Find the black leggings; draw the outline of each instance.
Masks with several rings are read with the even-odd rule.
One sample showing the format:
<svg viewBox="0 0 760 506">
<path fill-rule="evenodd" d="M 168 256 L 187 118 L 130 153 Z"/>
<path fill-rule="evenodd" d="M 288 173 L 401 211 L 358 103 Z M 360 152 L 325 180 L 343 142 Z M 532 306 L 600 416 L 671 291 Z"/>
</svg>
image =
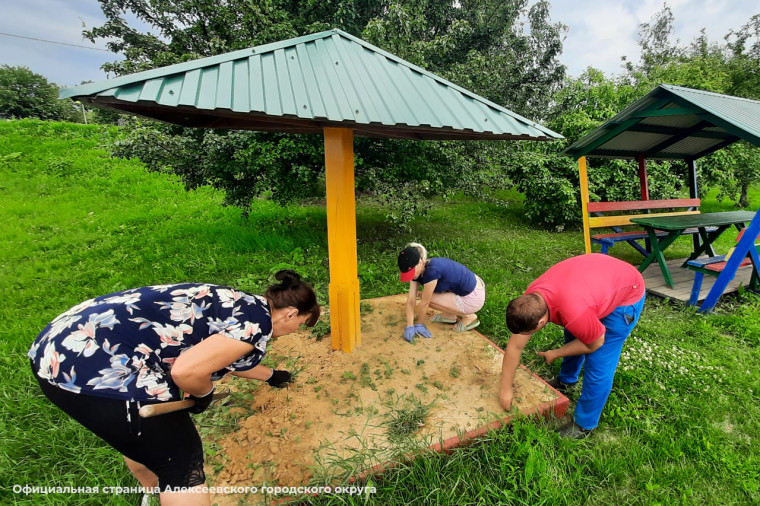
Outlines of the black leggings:
<svg viewBox="0 0 760 506">
<path fill-rule="evenodd" d="M 140 418 L 137 403 L 124 400 L 73 393 L 52 385 L 35 375 L 43 393 L 59 408 L 125 456 L 145 466 L 158 476 L 160 489 L 183 487 L 194 487 L 205 483 L 202 442 L 188 412 L 184 410 L 148 418 Z"/>
</svg>

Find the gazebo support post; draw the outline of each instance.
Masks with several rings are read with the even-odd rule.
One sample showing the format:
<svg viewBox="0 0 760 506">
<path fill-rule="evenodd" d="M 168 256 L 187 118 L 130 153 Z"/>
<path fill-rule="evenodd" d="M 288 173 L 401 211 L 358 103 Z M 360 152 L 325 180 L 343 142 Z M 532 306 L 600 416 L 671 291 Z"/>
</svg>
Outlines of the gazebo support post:
<svg viewBox="0 0 760 506">
<path fill-rule="evenodd" d="M 697 173 L 697 165 L 695 159 L 684 159 L 687 166 L 689 190 L 690 198 L 699 198 L 698 192 Z M 701 239 L 698 233 L 692 236 L 694 250 L 696 251 L 701 245 Z"/>
<path fill-rule="evenodd" d="M 639 169 L 639 174 L 642 200 L 649 200 L 648 176 L 647 169 L 646 160 L 643 154 L 639 154 L 637 158 Z"/>
<path fill-rule="evenodd" d="M 647 169 L 646 160 L 643 154 L 641 153 L 637 155 L 637 159 L 639 170 L 640 187 L 641 191 L 641 197 L 643 201 L 649 200 L 648 176 Z M 651 241 L 647 238 L 645 241 L 645 247 L 646 251 L 651 252 Z"/>
<path fill-rule="evenodd" d="M 327 210 L 328 245 L 330 275 L 329 294 L 332 346 L 333 350 L 340 349 L 348 353 L 361 344 L 360 315 L 360 295 L 358 275 L 356 237 L 356 219 L 353 134 L 352 129 L 324 127 Z"/>
<path fill-rule="evenodd" d="M 690 198 L 699 198 L 698 192 L 697 175 L 697 169 L 696 160 L 692 159 L 686 159 L 685 162 L 687 166 L 688 177 L 688 181 L 690 194 Z"/>
<path fill-rule="evenodd" d="M 579 180 L 581 195 L 582 212 L 584 233 L 585 249 L 586 254 L 591 253 L 590 229 L 588 212 L 589 192 L 587 170 L 586 161 L 586 157 L 584 156 L 578 159 Z"/>
</svg>

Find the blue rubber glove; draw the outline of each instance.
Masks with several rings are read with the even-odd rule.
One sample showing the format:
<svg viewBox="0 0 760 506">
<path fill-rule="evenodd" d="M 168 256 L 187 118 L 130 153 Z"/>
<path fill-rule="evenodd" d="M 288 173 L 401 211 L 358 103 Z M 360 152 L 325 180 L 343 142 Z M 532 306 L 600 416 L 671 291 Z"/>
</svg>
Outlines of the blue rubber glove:
<svg viewBox="0 0 760 506">
<path fill-rule="evenodd" d="M 405 330 L 403 336 L 403 337 L 406 341 L 410 343 L 413 342 L 414 336 L 416 332 L 415 327 L 416 326 L 407 326 Z"/>
<path fill-rule="evenodd" d="M 421 324 L 415 324 L 414 328 L 415 332 L 425 338 L 430 338 L 432 337 L 432 333 L 427 329 L 425 325 L 420 323 Z"/>
</svg>

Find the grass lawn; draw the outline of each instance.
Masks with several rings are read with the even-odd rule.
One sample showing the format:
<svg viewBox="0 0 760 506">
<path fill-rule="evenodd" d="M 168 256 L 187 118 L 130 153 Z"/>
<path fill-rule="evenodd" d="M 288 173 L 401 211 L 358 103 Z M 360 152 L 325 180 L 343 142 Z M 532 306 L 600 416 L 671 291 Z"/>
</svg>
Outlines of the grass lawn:
<svg viewBox="0 0 760 506">
<path fill-rule="evenodd" d="M 209 189 L 187 192 L 173 176 L 146 172 L 138 161 L 110 160 L 100 146 L 117 131 L 100 127 L 29 121 L 0 122 L 0 289 L 7 299 L 0 307 L 0 504 L 137 504 L 137 494 L 14 494 L 13 486 L 88 487 L 138 486 L 116 453 L 56 409 L 40 392 L 24 355 L 39 331 L 55 316 L 84 299 L 131 287 L 188 281 L 228 284 L 257 293 L 271 282 L 271 273 L 283 267 L 295 267 L 317 288 L 322 303 L 327 303 L 328 271 L 325 209 L 319 206 L 281 208 L 267 201 L 256 202 L 249 218 L 242 218 L 238 209 L 220 206 L 221 198 Z M 563 441 L 554 434 L 552 421 L 522 420 L 450 455 L 428 454 L 370 481 L 378 493 L 369 497 L 332 496 L 313 500 L 326 504 L 582 504 L 757 504 L 760 500 L 760 297 L 745 293 L 723 298 L 712 315 L 700 315 L 678 304 L 650 296 L 638 327 L 626 344 L 610 398 L 594 435 L 582 441 Z M 357 225 L 360 281 L 364 298 L 400 293 L 406 286 L 398 281 L 396 254 L 410 239 L 422 242 L 432 254 L 460 260 L 483 278 L 489 290 L 479 330 L 503 346 L 509 337 L 503 321 L 505 304 L 552 264 L 583 252 L 582 233 L 577 230 L 554 233 L 538 230 L 523 220 L 519 202 L 507 208 L 465 200 L 436 204 L 429 218 L 415 222 L 410 233 L 401 233 L 384 223 L 379 210 L 359 202 Z M 560 344 L 562 329 L 551 325 L 531 339 L 522 362 L 546 378 L 557 374 L 559 362 L 547 367 L 534 353 Z M 687 256 L 691 239 L 683 238 L 667 252 L 671 258 Z M 614 254 L 634 263 L 642 258 L 622 243 L 614 248 Z M 732 202 L 704 201 L 710 211 L 732 210 Z M 733 243 L 732 236 L 721 237 L 717 249 L 724 253 Z M 760 189 L 754 188 L 749 198 L 755 211 L 760 201 Z M 214 424 L 214 415 L 202 418 L 203 424 Z"/>
</svg>

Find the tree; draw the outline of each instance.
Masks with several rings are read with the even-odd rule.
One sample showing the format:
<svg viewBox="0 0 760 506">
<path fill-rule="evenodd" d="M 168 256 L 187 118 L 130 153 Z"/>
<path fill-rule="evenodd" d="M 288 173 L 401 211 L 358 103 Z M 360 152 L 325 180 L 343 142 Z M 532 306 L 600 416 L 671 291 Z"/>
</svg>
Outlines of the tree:
<svg viewBox="0 0 760 506">
<path fill-rule="evenodd" d="M 564 149 L 613 116 L 649 90 L 638 87 L 623 77 L 608 78 L 600 71 L 590 67 L 580 77 L 567 80 L 563 88 L 552 96 L 553 102 L 547 125 L 565 136 L 565 140 L 560 142 L 523 144 L 505 163 L 517 189 L 525 194 L 526 216 L 534 221 L 558 230 L 581 221 L 578 171 L 575 161 L 563 154 Z M 640 196 L 636 163 L 623 160 L 603 160 L 592 158 L 587 161 L 590 193 L 591 200 L 637 200 Z M 680 190 L 677 174 L 685 172 L 683 166 L 674 170 L 673 164 L 652 162 L 648 165 L 651 198 L 667 198 L 675 196 Z"/>
<path fill-rule="evenodd" d="M 725 43 L 710 41 L 703 29 L 698 37 L 685 47 L 679 47 L 668 42 L 668 36 L 649 33 L 649 39 L 654 39 L 657 43 L 648 43 L 644 40 L 640 41 L 642 52 L 646 49 L 648 55 L 641 67 L 631 72 L 631 76 L 638 86 L 644 85 L 651 88 L 661 83 L 666 83 L 735 96 L 754 99 L 760 99 L 760 15 L 754 15 L 743 27 L 736 31 L 732 30 L 724 37 Z M 760 182 L 760 149 L 745 143 L 739 143 L 703 158 L 698 164 L 703 189 L 710 186 L 719 188 L 719 198 L 731 198 L 740 207 L 748 207 L 748 191 L 750 186 Z M 671 21 L 654 23 L 664 32 L 672 32 L 672 16 L 666 6 L 656 18 L 667 19 Z"/>
<path fill-rule="evenodd" d="M 457 3 L 441 0 L 397 0 L 382 15 L 370 20 L 362 35 L 366 40 L 415 64 L 479 94 L 520 114 L 539 120 L 545 117 L 552 93 L 561 85 L 566 69 L 559 60 L 566 27 L 560 23 L 551 23 L 548 1 L 542 0 L 532 5 L 526 0 L 495 1 L 491 0 L 465 0 Z"/>
<path fill-rule="evenodd" d="M 44 76 L 34 73 L 28 67 L 0 65 L 0 114 L 13 117 L 22 118 L 32 117 L 44 120 L 58 120 L 81 121 L 81 115 L 70 100 L 58 101 L 58 86 L 49 82 Z"/>
<path fill-rule="evenodd" d="M 626 74 L 607 78 L 599 71 L 590 68 L 577 79 L 569 79 L 553 97 L 547 125 L 568 139 L 560 143 L 528 145 L 506 162 L 519 190 L 525 193 L 526 216 L 539 222 L 559 228 L 580 221 L 577 169 L 561 151 L 650 91 L 659 84 L 666 83 L 747 98 L 760 98 L 760 15 L 753 16 L 740 30 L 728 32 L 725 44 L 710 41 L 704 31 L 687 45 L 672 40 L 674 17 L 667 5 L 648 23 L 642 24 L 639 31 L 639 44 L 642 55 L 640 63 L 626 62 Z M 748 206 L 748 187 L 760 181 L 760 149 L 741 141 L 700 160 L 698 164 L 702 192 L 711 186 L 719 189 L 719 198 L 730 197 L 741 207 Z M 591 200 L 637 200 L 639 196 L 635 164 L 629 161 L 588 159 Z M 651 198 L 670 198 L 684 191 L 687 168 L 680 162 L 651 162 L 647 165 Z"/>
<path fill-rule="evenodd" d="M 738 96 L 755 99 L 760 99 L 760 13 L 751 17 L 747 24 L 737 31 L 731 31 L 726 35 L 727 47 L 731 55 L 731 91 Z"/>
<path fill-rule="evenodd" d="M 120 75 L 272 42 L 336 27 L 362 38 L 427 70 L 441 75 L 498 103 L 536 119 L 544 116 L 552 93 L 561 83 L 566 70 L 559 60 L 566 26 L 551 22 L 548 1 L 540 0 L 531 5 L 528 0 L 393 0 L 289 0 L 209 2 L 205 0 L 99 0 L 106 20 L 104 25 L 84 31 L 84 36 L 93 41 L 103 39 L 110 50 L 125 54 L 126 60 L 103 65 L 104 70 Z M 129 26 L 123 16 L 128 12 L 156 29 L 158 34 L 142 33 Z"/>
<path fill-rule="evenodd" d="M 737 207 L 749 207 L 748 192 L 750 185 L 760 182 L 760 149 L 745 142 L 738 142 L 705 158 L 706 161 L 701 168 L 700 172 L 710 185 L 719 188 L 718 199 L 728 198 L 736 202 Z"/>
<path fill-rule="evenodd" d="M 680 52 L 678 45 L 678 40 L 671 42 L 671 38 L 674 28 L 674 17 L 669 7 L 664 2 L 663 9 L 655 14 L 650 23 L 642 23 L 639 27 L 638 42 L 641 52 L 641 62 L 638 69 L 646 76 L 650 71 L 668 63 L 673 59 L 679 56 Z M 629 64 L 628 69 L 634 68 Z"/>
<path fill-rule="evenodd" d="M 104 39 L 110 51 L 123 53 L 126 57 L 125 61 L 109 63 L 103 66 L 104 70 L 122 75 L 189 60 L 278 41 L 335 27 L 359 36 L 367 21 L 380 13 L 385 6 L 385 2 L 368 0 L 269 0 L 265 1 L 243 0 L 231 0 L 224 2 L 211 2 L 207 0 L 98 0 L 107 21 L 104 25 L 83 31 L 83 35 L 91 40 Z M 140 32 L 130 26 L 122 15 L 130 13 L 156 30 L 157 34 Z"/>
<path fill-rule="evenodd" d="M 565 68 L 559 61 L 565 27 L 551 23 L 547 1 L 541 0 L 530 6 L 528 0 L 358 0 L 231 0 L 213 3 L 206 0 L 99 0 L 107 23 L 84 32 L 90 40 L 105 39 L 109 49 L 125 53 L 127 60 L 104 65 L 104 70 L 124 74 L 338 27 L 526 116 L 538 119 L 548 111 L 551 96 L 564 77 Z M 225 191 L 227 202 L 246 208 L 251 198 L 265 190 L 282 203 L 305 196 L 320 196 L 320 185 L 302 185 L 308 195 L 292 192 L 292 180 L 320 181 L 322 174 L 321 144 L 306 136 L 263 134 L 232 134 L 158 126 L 154 134 L 147 133 L 144 122 L 121 142 L 114 153 L 137 155 L 149 161 L 150 167 L 177 172 L 189 185 L 212 184 Z M 503 142 L 484 146 L 473 142 L 418 142 L 391 140 L 356 139 L 357 187 L 395 208 L 388 214 L 403 221 L 420 209 L 420 197 L 446 195 L 458 190 L 478 194 L 484 192 L 483 180 L 508 183 L 499 170 L 513 149 Z M 158 31 L 144 34 L 129 26 L 123 17 L 128 11 Z M 158 138 L 166 149 L 158 150 L 149 144 Z"/>
</svg>

